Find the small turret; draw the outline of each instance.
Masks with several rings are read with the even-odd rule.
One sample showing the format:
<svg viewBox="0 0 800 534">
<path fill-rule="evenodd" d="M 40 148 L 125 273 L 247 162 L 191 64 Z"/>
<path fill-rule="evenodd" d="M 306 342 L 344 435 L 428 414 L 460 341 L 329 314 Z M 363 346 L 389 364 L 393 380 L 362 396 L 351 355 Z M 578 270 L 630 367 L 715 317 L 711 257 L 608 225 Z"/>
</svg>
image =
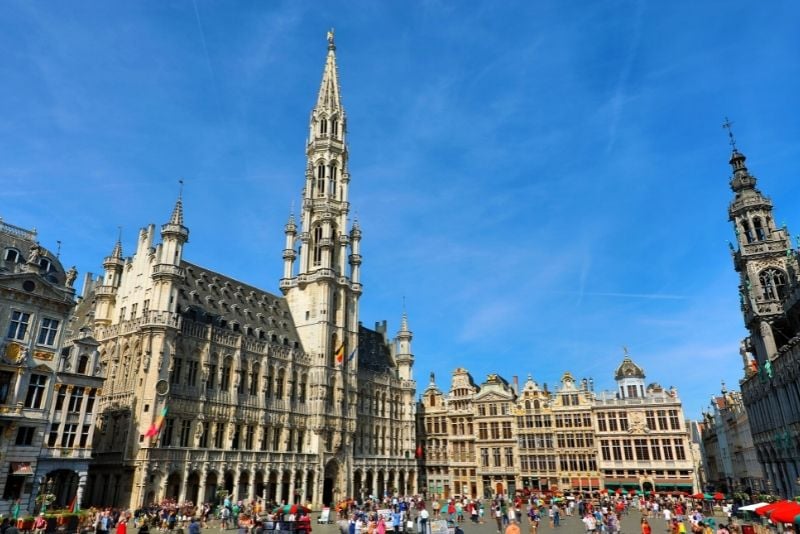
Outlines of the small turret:
<svg viewBox="0 0 800 534">
<path fill-rule="evenodd" d="M 411 342 L 413 338 L 413 333 L 409 330 L 408 325 L 407 314 L 403 311 L 400 329 L 396 336 L 396 362 L 398 366 L 398 372 L 400 377 L 404 380 L 413 380 L 412 368 L 414 360 L 411 347 Z"/>
<path fill-rule="evenodd" d="M 624 348 L 624 356 L 623 360 L 615 372 L 615 377 L 618 387 L 618 393 L 621 399 L 630 398 L 645 397 L 645 374 L 642 368 L 633 362 L 628 353 L 627 348 Z"/>
<path fill-rule="evenodd" d="M 293 213 L 290 215 L 284 230 L 286 235 L 285 248 L 283 252 L 284 268 L 283 280 L 288 280 L 292 278 L 294 264 L 297 254 L 295 250 L 295 242 L 297 234 L 297 227 L 294 215 Z"/>
<path fill-rule="evenodd" d="M 174 311 L 177 284 L 183 280 L 184 274 L 181 266 L 183 245 L 188 242 L 189 230 L 184 224 L 182 193 L 179 195 L 168 222 L 161 227 L 161 233 L 162 241 L 159 248 L 159 261 L 153 268 L 152 277 L 154 281 L 154 303 L 153 310 L 162 311 Z"/>
<path fill-rule="evenodd" d="M 110 325 L 113 319 L 112 315 L 116 300 L 117 291 L 121 283 L 124 266 L 121 239 L 120 235 L 112 250 L 111 255 L 105 258 L 103 263 L 104 271 L 104 276 L 102 280 L 102 285 L 97 286 L 95 293 L 97 302 L 94 317 L 95 324 L 99 326 L 105 326 Z"/>
</svg>

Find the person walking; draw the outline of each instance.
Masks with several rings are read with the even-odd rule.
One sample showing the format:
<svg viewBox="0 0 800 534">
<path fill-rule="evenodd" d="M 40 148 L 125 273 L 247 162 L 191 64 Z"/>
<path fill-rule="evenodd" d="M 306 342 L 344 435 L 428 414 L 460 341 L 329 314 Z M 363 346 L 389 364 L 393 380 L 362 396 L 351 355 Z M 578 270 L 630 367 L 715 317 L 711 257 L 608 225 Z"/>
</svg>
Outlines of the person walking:
<svg viewBox="0 0 800 534">
<path fill-rule="evenodd" d="M 419 512 L 420 528 L 420 534 L 428 534 L 428 523 L 429 515 L 428 510 L 424 508 Z"/>
</svg>

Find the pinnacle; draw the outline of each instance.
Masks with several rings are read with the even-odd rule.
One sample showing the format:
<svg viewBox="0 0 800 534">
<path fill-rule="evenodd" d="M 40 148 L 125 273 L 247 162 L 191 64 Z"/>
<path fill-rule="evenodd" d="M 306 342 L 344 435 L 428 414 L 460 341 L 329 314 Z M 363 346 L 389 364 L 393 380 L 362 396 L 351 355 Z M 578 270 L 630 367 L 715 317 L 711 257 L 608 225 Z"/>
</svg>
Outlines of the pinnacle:
<svg viewBox="0 0 800 534">
<path fill-rule="evenodd" d="M 183 213 L 182 199 L 180 196 L 177 200 L 172 212 L 169 223 L 174 225 L 183 226 L 184 222 Z"/>
<path fill-rule="evenodd" d="M 328 40 L 329 46 L 316 108 L 318 111 L 323 109 L 334 110 L 342 110 L 335 52 L 335 45 L 333 45 L 333 33 L 329 32 Z"/>
<path fill-rule="evenodd" d="M 112 251 L 111 256 L 112 258 L 121 259 L 122 257 L 122 245 L 120 240 L 118 239 Z"/>
</svg>

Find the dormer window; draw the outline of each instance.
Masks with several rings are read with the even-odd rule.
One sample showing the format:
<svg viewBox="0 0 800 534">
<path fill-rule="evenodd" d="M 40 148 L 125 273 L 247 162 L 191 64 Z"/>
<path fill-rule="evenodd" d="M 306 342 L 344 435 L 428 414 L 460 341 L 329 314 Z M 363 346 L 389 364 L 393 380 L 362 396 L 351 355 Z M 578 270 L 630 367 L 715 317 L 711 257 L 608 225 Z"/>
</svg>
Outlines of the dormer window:
<svg viewBox="0 0 800 534">
<path fill-rule="evenodd" d="M 54 268 L 51 262 L 48 258 L 42 258 L 39 260 L 39 264 L 40 268 L 46 272 L 50 272 L 55 269 Z"/>
<path fill-rule="evenodd" d="M 4 256 L 4 260 L 6 261 L 15 262 L 13 263 L 19 262 L 20 258 L 20 254 L 18 250 L 11 248 L 5 250 Z"/>
</svg>

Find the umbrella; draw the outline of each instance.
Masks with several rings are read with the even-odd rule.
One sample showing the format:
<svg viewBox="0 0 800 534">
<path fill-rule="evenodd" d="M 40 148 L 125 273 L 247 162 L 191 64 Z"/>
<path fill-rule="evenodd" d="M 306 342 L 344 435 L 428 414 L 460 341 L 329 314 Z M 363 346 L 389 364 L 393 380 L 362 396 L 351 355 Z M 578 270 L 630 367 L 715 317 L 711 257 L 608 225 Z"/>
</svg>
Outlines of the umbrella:
<svg viewBox="0 0 800 534">
<path fill-rule="evenodd" d="M 718 492 L 713 495 L 714 500 L 723 500 L 725 499 L 725 495 L 720 492 Z"/>
<path fill-rule="evenodd" d="M 755 511 L 756 514 L 760 516 L 764 516 L 765 515 L 769 512 L 773 510 L 778 506 L 778 502 L 774 502 L 762 507 L 757 508 Z"/>
<path fill-rule="evenodd" d="M 775 523 L 794 523 L 800 515 L 800 504 L 790 501 L 781 501 L 775 509 L 769 514 L 769 518 Z"/>
<path fill-rule="evenodd" d="M 707 500 L 713 500 L 714 498 L 714 496 L 710 494 L 707 493 L 703 495 L 703 498 Z"/>
<path fill-rule="evenodd" d="M 704 498 L 704 494 L 702 493 L 696 493 L 691 496 L 694 499 L 702 499 Z"/>
<path fill-rule="evenodd" d="M 756 504 L 752 504 L 744 506 L 738 508 L 738 510 L 752 512 L 762 507 L 767 506 L 767 503 L 754 503 Z"/>
<path fill-rule="evenodd" d="M 616 494 L 619 495 L 623 494 L 622 493 L 622 489 L 621 488 L 617 488 L 616 490 Z"/>
</svg>

